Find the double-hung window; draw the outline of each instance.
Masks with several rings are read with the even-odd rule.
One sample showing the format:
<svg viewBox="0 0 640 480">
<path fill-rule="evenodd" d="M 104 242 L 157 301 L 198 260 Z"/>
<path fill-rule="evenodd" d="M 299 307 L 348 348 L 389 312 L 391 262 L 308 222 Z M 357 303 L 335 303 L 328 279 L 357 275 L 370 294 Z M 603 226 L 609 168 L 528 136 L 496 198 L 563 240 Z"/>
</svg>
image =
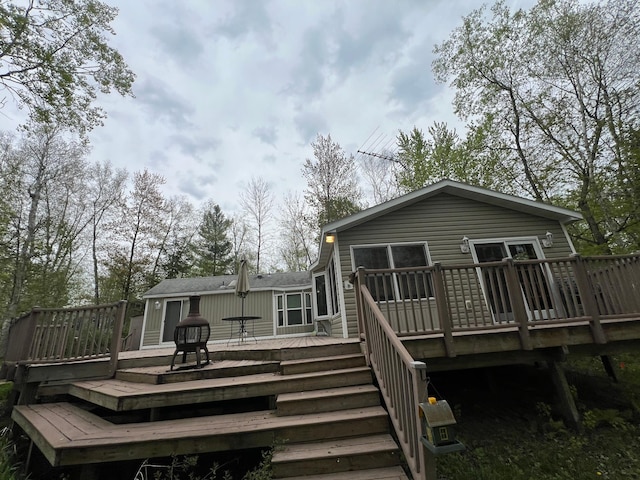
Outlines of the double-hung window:
<svg viewBox="0 0 640 480">
<path fill-rule="evenodd" d="M 278 327 L 308 325 L 312 323 L 312 311 L 311 294 L 308 292 L 297 292 L 295 293 L 285 293 L 276 295 Z"/>
<path fill-rule="evenodd" d="M 428 252 L 426 243 L 417 243 L 413 244 L 392 244 L 369 246 L 352 246 L 352 255 L 354 270 L 361 266 L 369 270 L 383 270 L 422 267 L 427 267 L 429 263 Z M 433 288 L 430 273 L 425 271 L 415 270 L 417 271 L 393 272 L 381 272 L 367 277 L 367 285 L 373 297 L 379 301 L 406 300 L 433 297 Z"/>
</svg>

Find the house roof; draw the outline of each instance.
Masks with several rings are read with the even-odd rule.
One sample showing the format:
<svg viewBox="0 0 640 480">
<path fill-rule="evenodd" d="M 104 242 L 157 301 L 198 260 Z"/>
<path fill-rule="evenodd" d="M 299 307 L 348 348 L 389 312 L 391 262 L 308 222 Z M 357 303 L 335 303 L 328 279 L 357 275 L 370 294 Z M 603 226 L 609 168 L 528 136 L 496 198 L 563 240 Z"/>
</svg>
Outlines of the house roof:
<svg viewBox="0 0 640 480">
<path fill-rule="evenodd" d="M 235 293 L 237 275 L 223 275 L 220 276 L 165 279 L 144 294 L 142 298 L 152 298 L 180 296 L 226 293 Z M 250 275 L 249 280 L 251 291 L 278 290 L 285 290 L 295 288 L 311 287 L 311 279 L 310 272 L 293 272 Z"/>
<path fill-rule="evenodd" d="M 441 181 L 359 212 L 355 214 L 325 225 L 322 229 L 319 260 L 312 267 L 312 269 L 323 262 L 323 258 L 330 250 L 325 243 L 326 233 L 337 233 L 367 222 L 380 216 L 388 214 L 410 205 L 442 193 L 449 194 L 530 214 L 559 221 L 563 224 L 577 221 L 583 218 L 581 214 L 567 209 L 540 202 L 450 180 Z"/>
</svg>

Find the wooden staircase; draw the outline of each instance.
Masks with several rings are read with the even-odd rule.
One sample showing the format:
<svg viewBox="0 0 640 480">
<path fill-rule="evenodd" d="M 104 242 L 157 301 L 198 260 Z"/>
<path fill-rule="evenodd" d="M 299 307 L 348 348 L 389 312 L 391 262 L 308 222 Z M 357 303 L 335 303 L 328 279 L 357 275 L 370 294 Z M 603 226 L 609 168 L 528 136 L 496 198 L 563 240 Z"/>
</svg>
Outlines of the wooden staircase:
<svg viewBox="0 0 640 480">
<path fill-rule="evenodd" d="M 335 434 L 319 435 L 314 440 L 300 443 L 288 442 L 274 452 L 272 459 L 273 479 L 312 479 L 316 480 L 345 478 L 354 479 L 407 479 L 401 466 L 399 446 L 389 433 L 387 428 L 386 432 L 346 436 Z M 380 391 L 371 383 L 288 393 L 277 395 L 276 410 L 279 416 L 312 414 L 322 412 L 356 411 L 363 408 L 380 406 Z M 340 374 L 365 365 L 364 355 L 359 353 L 286 361 L 281 362 L 280 366 L 282 375 L 296 375 L 323 372 L 336 372 Z"/>
<path fill-rule="evenodd" d="M 357 342 L 324 349 L 303 349 L 262 355 L 263 360 L 254 352 L 245 360 L 236 351 L 226 360 L 220 354 L 212 364 L 200 369 L 176 370 L 169 372 L 166 364 L 149 358 L 146 366 L 138 362 L 124 362 L 113 379 L 72 382 L 66 388 L 67 402 L 15 406 L 12 417 L 53 466 L 88 464 L 208 452 L 277 446 L 272 458 L 273 478 L 341 479 L 407 479 L 402 468 L 399 448 L 391 436 L 388 414 L 381 405 L 379 390 L 373 385 L 371 371 L 366 365 Z"/>
</svg>

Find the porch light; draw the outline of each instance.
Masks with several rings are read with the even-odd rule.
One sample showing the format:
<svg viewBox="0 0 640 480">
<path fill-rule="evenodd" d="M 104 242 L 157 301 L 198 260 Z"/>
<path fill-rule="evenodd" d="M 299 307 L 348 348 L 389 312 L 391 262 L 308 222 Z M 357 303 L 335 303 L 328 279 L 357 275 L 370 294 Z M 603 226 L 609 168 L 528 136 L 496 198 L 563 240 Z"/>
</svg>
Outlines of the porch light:
<svg viewBox="0 0 640 480">
<path fill-rule="evenodd" d="M 553 235 L 551 232 L 547 231 L 545 235 L 545 237 L 542 241 L 543 246 L 547 248 L 552 246 L 553 244 Z"/>
<path fill-rule="evenodd" d="M 462 239 L 462 243 L 460 244 L 460 248 L 461 252 L 466 254 L 471 252 L 470 251 L 469 238 L 466 236 L 465 235 Z"/>
<path fill-rule="evenodd" d="M 159 301 L 155 301 L 154 306 L 155 310 L 159 310 L 161 307 L 161 303 Z"/>
<path fill-rule="evenodd" d="M 325 235 L 325 239 L 326 243 L 330 244 L 334 243 L 335 239 L 335 234 L 332 233 L 328 233 Z"/>
</svg>

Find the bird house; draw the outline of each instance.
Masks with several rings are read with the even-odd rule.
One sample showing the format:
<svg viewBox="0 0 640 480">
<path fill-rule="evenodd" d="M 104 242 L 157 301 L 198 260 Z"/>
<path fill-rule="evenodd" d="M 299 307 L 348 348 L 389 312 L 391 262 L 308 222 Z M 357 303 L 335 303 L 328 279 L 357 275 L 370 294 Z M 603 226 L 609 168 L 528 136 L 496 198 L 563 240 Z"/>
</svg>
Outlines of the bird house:
<svg viewBox="0 0 640 480">
<path fill-rule="evenodd" d="M 452 411 L 446 400 L 437 400 L 433 397 L 429 397 L 428 402 L 420 403 L 420 408 L 419 413 L 422 420 L 423 428 L 427 442 L 436 447 L 440 447 L 457 443 L 455 436 L 455 429 L 456 421 Z"/>
</svg>

